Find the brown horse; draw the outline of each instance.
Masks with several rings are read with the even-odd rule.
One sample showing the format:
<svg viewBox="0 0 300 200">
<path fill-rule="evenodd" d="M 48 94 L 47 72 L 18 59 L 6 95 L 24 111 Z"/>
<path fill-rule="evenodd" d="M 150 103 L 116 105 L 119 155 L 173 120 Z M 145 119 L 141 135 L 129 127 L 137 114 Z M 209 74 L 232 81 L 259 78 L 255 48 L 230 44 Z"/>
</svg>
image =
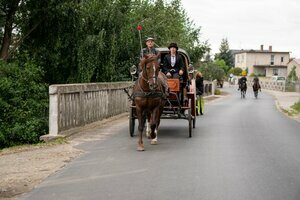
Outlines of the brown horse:
<svg viewBox="0 0 300 200">
<path fill-rule="evenodd" d="M 258 98 L 258 90 L 261 90 L 261 86 L 260 85 L 259 80 L 256 76 L 253 80 L 253 90 L 255 98 Z"/>
<path fill-rule="evenodd" d="M 133 89 L 133 95 L 134 103 L 136 107 L 136 114 L 138 119 L 139 125 L 138 124 L 139 137 L 137 149 L 139 151 L 144 151 L 143 137 L 142 135 L 144 128 L 145 122 L 144 117 L 147 116 L 148 120 L 146 133 L 148 137 L 152 139 L 151 144 L 157 144 L 157 136 L 158 128 L 160 123 L 160 119 L 166 99 L 165 95 L 163 91 L 162 84 L 165 80 L 162 76 L 164 75 L 160 71 L 158 60 L 158 56 L 151 56 L 149 57 L 145 56 L 140 63 L 140 69 L 142 70 L 135 85 Z"/>
</svg>

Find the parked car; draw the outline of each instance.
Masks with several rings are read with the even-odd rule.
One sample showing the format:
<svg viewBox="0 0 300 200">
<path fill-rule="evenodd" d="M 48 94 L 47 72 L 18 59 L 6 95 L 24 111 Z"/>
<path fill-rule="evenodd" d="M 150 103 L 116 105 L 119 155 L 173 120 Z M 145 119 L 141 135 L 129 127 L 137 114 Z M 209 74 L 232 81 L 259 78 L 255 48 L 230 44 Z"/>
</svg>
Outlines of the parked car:
<svg viewBox="0 0 300 200">
<path fill-rule="evenodd" d="M 272 81 L 275 82 L 285 82 L 286 81 L 286 77 L 282 76 L 272 76 Z"/>
</svg>

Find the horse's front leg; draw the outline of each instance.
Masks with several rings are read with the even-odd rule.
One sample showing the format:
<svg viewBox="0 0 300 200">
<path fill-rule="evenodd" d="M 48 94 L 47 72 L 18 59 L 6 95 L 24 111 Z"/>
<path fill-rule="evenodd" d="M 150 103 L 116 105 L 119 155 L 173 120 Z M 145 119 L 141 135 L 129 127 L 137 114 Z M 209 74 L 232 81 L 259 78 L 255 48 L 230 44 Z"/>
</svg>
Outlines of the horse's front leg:
<svg viewBox="0 0 300 200">
<path fill-rule="evenodd" d="M 151 134 L 150 134 L 152 141 L 151 139 L 151 144 L 154 145 L 156 145 L 158 141 L 158 128 L 160 121 L 160 111 L 159 109 L 155 109 L 152 114 L 151 117 L 151 121 L 150 125 L 151 129 Z"/>
<path fill-rule="evenodd" d="M 137 151 L 143 151 L 145 150 L 142 138 L 142 135 L 144 127 L 144 122 L 142 114 L 142 111 L 141 111 L 137 109 L 136 112 L 139 124 L 138 123 L 139 138 L 138 142 Z"/>
<path fill-rule="evenodd" d="M 150 123 L 151 119 L 151 113 L 149 112 L 148 111 L 147 116 L 146 131 L 146 135 L 148 139 L 151 139 L 151 135 L 150 137 L 151 131 L 151 127 Z"/>
</svg>

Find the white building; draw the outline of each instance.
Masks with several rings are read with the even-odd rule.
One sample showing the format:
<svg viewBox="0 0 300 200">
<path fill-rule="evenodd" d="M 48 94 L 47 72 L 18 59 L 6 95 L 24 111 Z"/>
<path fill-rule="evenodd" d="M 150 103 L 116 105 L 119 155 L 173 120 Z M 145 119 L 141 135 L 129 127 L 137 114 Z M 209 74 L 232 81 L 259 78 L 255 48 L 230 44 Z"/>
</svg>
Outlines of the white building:
<svg viewBox="0 0 300 200">
<path fill-rule="evenodd" d="M 283 76 L 287 76 L 287 64 L 289 63 L 290 59 L 290 52 L 273 51 L 271 46 L 270 45 L 268 50 L 264 50 L 262 44 L 260 50 L 242 50 L 239 52 L 235 54 L 235 67 L 239 67 L 243 69 L 244 70 L 248 70 L 248 75 L 252 74 L 261 75 L 268 77 L 275 76 L 273 75 Z"/>
</svg>

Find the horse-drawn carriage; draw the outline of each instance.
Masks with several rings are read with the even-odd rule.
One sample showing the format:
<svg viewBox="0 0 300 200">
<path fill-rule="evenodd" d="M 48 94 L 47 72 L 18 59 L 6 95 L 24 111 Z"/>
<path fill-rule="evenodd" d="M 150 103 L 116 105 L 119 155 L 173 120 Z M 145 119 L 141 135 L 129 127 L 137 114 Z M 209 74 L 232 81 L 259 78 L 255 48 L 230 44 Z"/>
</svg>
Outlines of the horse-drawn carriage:
<svg viewBox="0 0 300 200">
<path fill-rule="evenodd" d="M 133 101 L 129 111 L 129 130 L 130 136 L 134 137 L 135 127 L 135 120 L 139 119 L 139 128 L 140 133 L 144 128 L 147 118 L 149 123 L 147 123 L 146 132 L 149 138 L 154 139 L 156 136 L 158 127 L 161 119 L 184 119 L 188 121 L 188 136 L 192 138 L 192 128 L 195 128 L 196 120 L 196 92 L 195 81 L 193 77 L 193 69 L 190 65 L 190 59 L 185 50 L 179 48 L 178 51 L 182 58 L 184 63 L 184 74 L 178 79 L 167 79 L 169 90 L 169 95 L 163 98 L 164 92 L 160 90 L 159 82 L 160 70 L 162 63 L 160 63 L 150 59 L 142 64 L 141 75 L 139 75 L 134 87 L 131 97 Z M 168 48 L 156 48 L 160 53 L 160 58 L 162 61 L 169 52 Z M 158 85 L 154 86 L 154 82 L 158 80 Z M 158 72 L 150 72 L 154 69 L 158 70 Z M 157 142 L 152 140 L 153 144 Z M 151 101 L 155 101 L 154 105 Z M 149 136 L 147 132 L 151 134 Z M 161 103 L 161 105 L 156 105 Z"/>
</svg>

